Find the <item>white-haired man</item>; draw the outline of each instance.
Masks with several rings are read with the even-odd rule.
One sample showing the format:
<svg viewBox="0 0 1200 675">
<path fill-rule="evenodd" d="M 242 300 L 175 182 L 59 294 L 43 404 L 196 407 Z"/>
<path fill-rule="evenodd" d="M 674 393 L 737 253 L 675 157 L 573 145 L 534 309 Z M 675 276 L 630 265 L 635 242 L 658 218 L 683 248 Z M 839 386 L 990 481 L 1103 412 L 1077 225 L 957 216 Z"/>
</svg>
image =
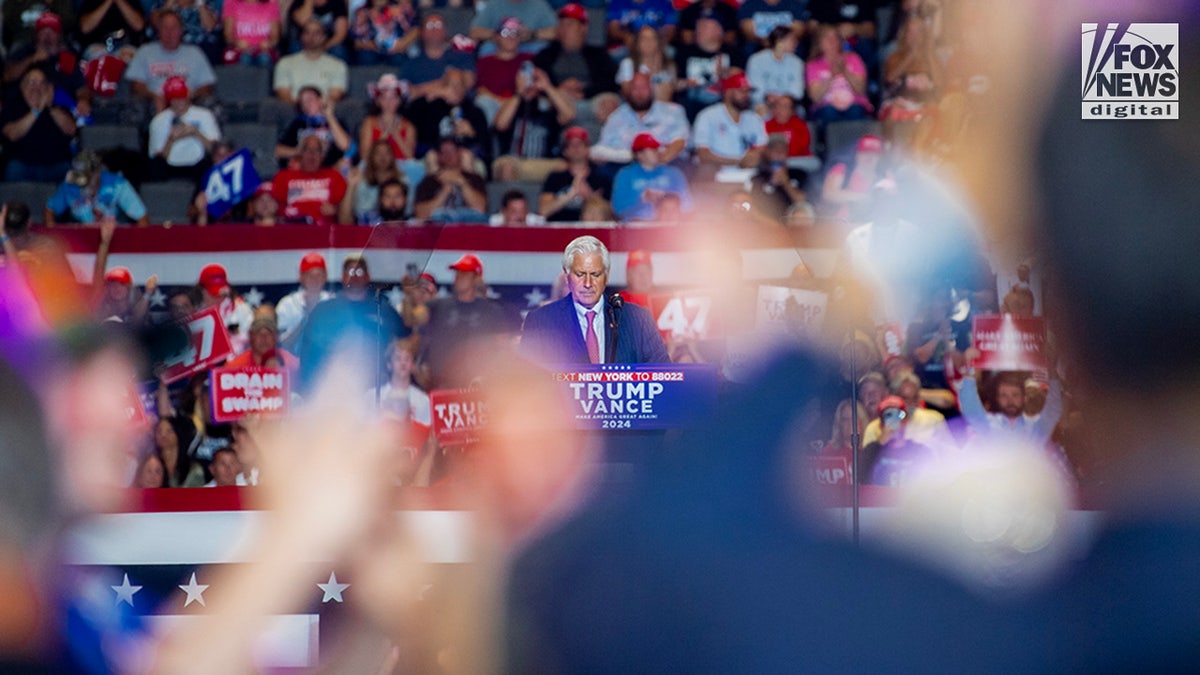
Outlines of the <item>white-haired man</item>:
<svg viewBox="0 0 1200 675">
<path fill-rule="evenodd" d="M 632 304 L 615 303 L 605 294 L 610 268 L 610 255 L 604 244 L 594 236 L 586 235 L 573 239 L 563 253 L 563 266 L 570 293 L 565 297 L 531 312 L 525 320 L 521 349 L 531 357 L 547 363 L 668 363 L 670 359 L 665 344 L 648 309 Z"/>
</svg>

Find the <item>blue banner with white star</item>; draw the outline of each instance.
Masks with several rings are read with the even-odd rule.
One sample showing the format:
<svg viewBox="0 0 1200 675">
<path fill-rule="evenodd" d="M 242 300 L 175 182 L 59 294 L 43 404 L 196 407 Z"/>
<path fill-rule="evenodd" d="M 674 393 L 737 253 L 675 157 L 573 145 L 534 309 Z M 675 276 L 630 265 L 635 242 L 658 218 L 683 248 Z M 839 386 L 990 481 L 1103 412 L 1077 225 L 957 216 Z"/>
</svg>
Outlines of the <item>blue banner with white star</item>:
<svg viewBox="0 0 1200 675">
<path fill-rule="evenodd" d="M 596 430 L 641 430 L 697 427 L 711 417 L 716 405 L 718 377 L 716 366 L 705 364 L 629 365 L 625 364 L 573 365 L 569 370 L 559 369 L 553 373 L 554 380 L 564 387 L 571 402 L 576 426 L 581 429 Z"/>
</svg>

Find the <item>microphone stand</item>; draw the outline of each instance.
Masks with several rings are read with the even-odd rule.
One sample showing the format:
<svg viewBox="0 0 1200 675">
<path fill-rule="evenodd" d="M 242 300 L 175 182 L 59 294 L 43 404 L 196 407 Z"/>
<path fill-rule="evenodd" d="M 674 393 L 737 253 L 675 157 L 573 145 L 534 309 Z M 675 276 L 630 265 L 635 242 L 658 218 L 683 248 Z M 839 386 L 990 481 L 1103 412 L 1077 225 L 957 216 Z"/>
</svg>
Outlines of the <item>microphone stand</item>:
<svg viewBox="0 0 1200 675">
<path fill-rule="evenodd" d="M 851 439 L 852 451 L 852 540 L 857 545 L 860 541 L 860 448 L 861 438 L 859 433 L 858 400 L 856 347 L 852 336 L 852 341 L 850 347 L 851 401 L 852 429 Z"/>
<path fill-rule="evenodd" d="M 620 314 L 624 304 L 624 298 L 615 292 L 607 298 L 607 311 L 609 320 L 608 324 L 611 339 L 608 344 L 608 356 L 607 363 L 614 363 L 616 353 L 620 321 Z"/>
<path fill-rule="evenodd" d="M 374 344 L 374 353 L 375 371 L 373 376 L 375 387 L 375 406 L 377 411 L 381 403 L 381 389 L 382 385 L 381 376 L 383 354 L 381 350 L 383 346 L 382 343 L 382 309 L 381 305 L 382 293 L 382 287 L 376 285 L 375 294 L 376 326 L 376 340 Z"/>
</svg>

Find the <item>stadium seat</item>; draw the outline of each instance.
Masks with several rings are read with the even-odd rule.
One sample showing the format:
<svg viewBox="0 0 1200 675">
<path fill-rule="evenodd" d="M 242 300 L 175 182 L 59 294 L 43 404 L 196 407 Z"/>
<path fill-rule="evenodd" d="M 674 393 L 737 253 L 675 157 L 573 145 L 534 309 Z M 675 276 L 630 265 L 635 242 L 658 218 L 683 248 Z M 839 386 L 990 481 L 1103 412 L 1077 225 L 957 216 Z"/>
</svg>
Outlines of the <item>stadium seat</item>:
<svg viewBox="0 0 1200 675">
<path fill-rule="evenodd" d="M 367 85 L 376 81 L 385 73 L 397 74 L 397 69 L 388 65 L 376 65 L 366 66 L 358 65 L 349 67 L 347 98 L 368 100 Z"/>
<path fill-rule="evenodd" d="M 86 150 L 102 151 L 117 148 L 123 148 L 139 153 L 144 152 L 138 127 L 121 124 L 95 124 L 80 128 L 79 132 L 80 148 Z"/>
<path fill-rule="evenodd" d="M 586 9 L 588 17 L 587 33 L 585 39 L 586 45 L 604 47 L 607 43 L 607 9 L 604 7 L 590 7 Z"/>
<path fill-rule="evenodd" d="M 854 152 L 854 147 L 860 137 L 869 134 L 882 135 L 882 124 L 876 120 L 857 120 L 830 123 L 826 129 L 825 157 L 828 162 Z"/>
<path fill-rule="evenodd" d="M 258 122 L 259 101 L 270 95 L 271 74 L 268 68 L 237 65 L 226 65 L 214 68 L 217 80 L 215 90 L 221 121 L 225 123 Z"/>
<path fill-rule="evenodd" d="M 467 35 L 469 32 L 470 25 L 474 18 L 475 12 L 472 7 L 467 6 L 465 7 L 445 7 L 434 10 L 442 15 L 445 22 L 445 31 L 448 36 L 453 36 L 458 34 Z"/>
<path fill-rule="evenodd" d="M 225 139 L 231 142 L 236 149 L 244 147 L 250 150 L 254 160 L 253 164 L 261 179 L 267 180 L 275 174 L 278 168 L 278 162 L 275 158 L 274 153 L 277 140 L 277 134 L 274 126 L 255 123 L 228 124 L 223 129 Z"/>
<path fill-rule="evenodd" d="M 188 181 L 166 181 L 168 182 L 147 183 L 142 186 L 140 194 L 148 212 L 149 218 L 152 223 L 189 223 L 188 212 L 188 207 L 195 193 L 195 189 L 192 183 Z"/>
<path fill-rule="evenodd" d="M 31 213 L 31 221 L 38 223 L 43 222 L 43 214 L 47 202 L 57 189 L 58 184 L 54 183 L 26 182 L 0 182 L 0 203 L 7 203 L 11 201 L 23 201 L 29 206 Z"/>
<path fill-rule="evenodd" d="M 131 104 L 132 99 L 129 81 L 122 78 L 119 82 L 114 96 L 108 97 L 96 95 L 91 98 L 92 108 L 91 120 L 93 124 L 138 124 L 149 121 L 144 119 L 144 106 Z"/>
<path fill-rule="evenodd" d="M 368 112 L 368 103 L 360 97 L 347 97 L 335 105 L 335 114 L 350 135 L 352 140 L 357 140 L 359 128 Z"/>
<path fill-rule="evenodd" d="M 511 190 L 519 190 L 525 194 L 531 211 L 536 211 L 542 183 L 531 181 L 502 181 L 487 183 L 488 213 L 493 214 L 499 212 L 504 194 Z"/>
</svg>

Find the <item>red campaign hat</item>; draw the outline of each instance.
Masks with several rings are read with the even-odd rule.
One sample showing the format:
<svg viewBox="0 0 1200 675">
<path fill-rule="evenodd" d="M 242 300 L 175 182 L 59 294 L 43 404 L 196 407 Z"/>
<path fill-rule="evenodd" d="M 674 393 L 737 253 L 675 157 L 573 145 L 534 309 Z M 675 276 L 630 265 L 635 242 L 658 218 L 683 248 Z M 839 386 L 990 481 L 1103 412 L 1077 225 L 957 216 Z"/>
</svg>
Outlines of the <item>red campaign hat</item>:
<svg viewBox="0 0 1200 675">
<path fill-rule="evenodd" d="M 449 269 L 459 271 L 468 272 L 472 272 L 478 275 L 482 275 L 483 271 L 483 267 L 481 262 L 477 256 L 468 253 L 463 255 L 459 260 L 449 266 Z"/>
<path fill-rule="evenodd" d="M 662 146 L 657 139 L 650 133 L 644 132 L 638 134 L 634 139 L 632 145 L 632 152 L 638 152 L 647 149 L 657 149 Z"/>
<path fill-rule="evenodd" d="M 300 267 L 300 273 L 303 274 L 311 270 L 316 269 L 327 270 L 326 260 L 323 255 L 317 252 L 309 252 L 301 258 Z"/>
<path fill-rule="evenodd" d="M 218 264 L 211 264 L 204 267 L 201 272 L 199 277 L 198 284 L 203 287 L 205 291 L 214 296 L 218 295 L 223 290 L 229 286 L 227 279 L 227 273 L 224 267 Z"/>
<path fill-rule="evenodd" d="M 189 92 L 186 80 L 180 76 L 172 76 L 165 81 L 163 87 L 163 92 L 164 98 L 168 101 L 181 98 L 188 98 Z"/>
<path fill-rule="evenodd" d="M 890 395 L 882 399 L 877 408 L 877 412 L 881 414 L 888 408 L 896 408 L 901 410 L 907 412 L 907 406 L 904 399 L 895 395 Z"/>
<path fill-rule="evenodd" d="M 650 252 L 644 249 L 637 249 L 630 252 L 627 257 L 626 268 L 628 270 L 638 265 L 647 265 L 651 264 L 651 256 Z"/>
<path fill-rule="evenodd" d="M 590 135 L 588 131 L 582 127 L 578 126 L 572 126 L 565 131 L 563 137 L 564 141 L 568 141 L 574 139 L 582 140 L 586 143 L 590 143 Z"/>
<path fill-rule="evenodd" d="M 865 152 L 882 153 L 884 148 L 883 140 L 879 136 L 868 134 L 863 136 L 858 140 L 856 148 L 857 152 Z"/>
<path fill-rule="evenodd" d="M 60 17 L 56 14 L 52 12 L 43 12 L 38 18 L 34 24 L 36 33 L 45 28 L 51 28 L 62 34 L 62 23 Z"/>
<path fill-rule="evenodd" d="M 107 271 L 104 278 L 106 282 L 116 282 L 127 285 L 132 285 L 133 281 L 132 274 L 128 268 L 118 266 Z"/>
<path fill-rule="evenodd" d="M 738 89 L 754 89 L 744 73 L 739 72 L 731 75 L 722 80 L 721 85 L 722 91 L 728 91 Z"/>
<path fill-rule="evenodd" d="M 572 2 L 562 7 L 558 12 L 558 18 L 569 18 L 577 20 L 584 23 L 588 23 L 588 17 L 586 9 L 580 4 Z"/>
<path fill-rule="evenodd" d="M 437 284 L 436 278 L 431 274 L 427 272 L 424 272 L 419 275 L 418 280 L 428 281 L 431 285 L 432 283 L 436 288 Z"/>
</svg>

